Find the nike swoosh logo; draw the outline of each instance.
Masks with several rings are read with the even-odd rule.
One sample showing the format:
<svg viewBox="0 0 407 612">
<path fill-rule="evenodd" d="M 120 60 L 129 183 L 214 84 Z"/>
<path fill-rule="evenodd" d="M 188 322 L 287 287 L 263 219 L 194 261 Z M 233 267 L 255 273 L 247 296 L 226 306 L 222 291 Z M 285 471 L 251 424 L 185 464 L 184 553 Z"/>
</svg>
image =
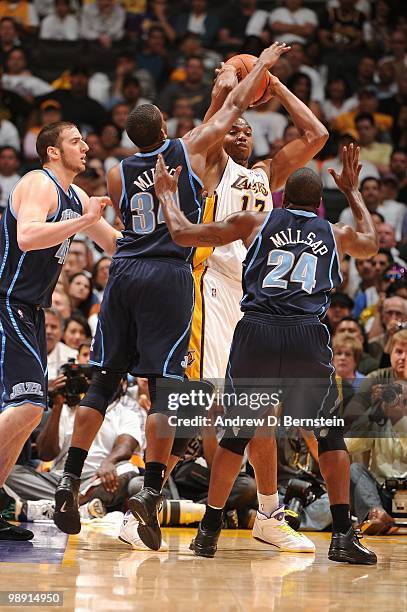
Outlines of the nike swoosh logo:
<svg viewBox="0 0 407 612">
<path fill-rule="evenodd" d="M 66 512 L 66 500 L 61 507 L 60 510 L 60 512 Z"/>
</svg>

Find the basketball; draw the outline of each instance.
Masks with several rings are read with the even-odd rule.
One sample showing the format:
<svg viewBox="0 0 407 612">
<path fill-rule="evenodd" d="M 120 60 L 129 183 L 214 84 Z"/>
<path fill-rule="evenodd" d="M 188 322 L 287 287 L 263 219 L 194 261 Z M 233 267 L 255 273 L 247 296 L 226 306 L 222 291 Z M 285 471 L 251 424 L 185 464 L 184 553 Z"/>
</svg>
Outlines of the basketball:
<svg viewBox="0 0 407 612">
<path fill-rule="evenodd" d="M 244 79 L 247 75 L 252 70 L 255 63 L 258 59 L 256 56 L 248 54 L 239 54 L 229 59 L 225 64 L 233 65 L 237 71 L 237 77 L 239 82 Z M 263 78 L 259 84 L 252 101 L 250 105 L 256 105 L 261 100 L 270 84 L 270 77 L 269 72 L 265 70 Z"/>
</svg>

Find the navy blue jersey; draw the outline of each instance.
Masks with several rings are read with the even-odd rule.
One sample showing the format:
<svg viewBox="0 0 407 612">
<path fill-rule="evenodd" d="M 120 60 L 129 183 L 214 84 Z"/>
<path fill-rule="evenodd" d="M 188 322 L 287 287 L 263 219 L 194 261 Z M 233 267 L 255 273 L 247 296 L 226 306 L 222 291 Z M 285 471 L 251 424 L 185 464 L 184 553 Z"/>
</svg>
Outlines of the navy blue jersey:
<svg viewBox="0 0 407 612">
<path fill-rule="evenodd" d="M 117 249 L 115 257 L 163 258 L 176 258 L 189 262 L 193 253 L 193 249 L 180 246 L 174 243 L 166 225 L 160 205 L 154 189 L 154 174 L 158 153 L 162 154 L 169 173 L 173 174 L 178 166 L 183 166 L 178 183 L 178 196 L 181 209 L 191 223 L 199 223 L 202 209 L 201 200 L 202 181 L 192 172 L 187 151 L 181 139 L 168 140 L 157 150 L 147 153 L 137 153 L 121 161 L 122 193 L 120 207 L 124 228 L 123 237 L 117 241 Z"/>
<path fill-rule="evenodd" d="M 288 209 L 278 209 L 270 212 L 256 238 L 248 251 L 243 267 L 243 284 L 244 296 L 241 305 L 243 311 L 256 311 L 279 315 L 324 315 L 329 306 L 331 289 L 342 281 L 336 243 L 330 223 L 311 212 Z"/>
<path fill-rule="evenodd" d="M 62 266 L 69 249 L 71 238 L 67 239 L 62 243 L 52 247 L 24 252 L 19 248 L 17 240 L 17 222 L 12 205 L 12 192 L 9 197 L 8 204 L 1 221 L 0 230 L 0 298 L 17 302 L 47 307 L 51 305 L 52 294 L 61 271 Z M 82 205 L 79 198 L 71 187 L 67 194 L 48 170 L 40 170 L 46 173 L 54 183 L 58 194 L 58 207 L 55 213 L 49 216 L 46 221 L 50 223 L 71 219 L 82 215 Z"/>
</svg>

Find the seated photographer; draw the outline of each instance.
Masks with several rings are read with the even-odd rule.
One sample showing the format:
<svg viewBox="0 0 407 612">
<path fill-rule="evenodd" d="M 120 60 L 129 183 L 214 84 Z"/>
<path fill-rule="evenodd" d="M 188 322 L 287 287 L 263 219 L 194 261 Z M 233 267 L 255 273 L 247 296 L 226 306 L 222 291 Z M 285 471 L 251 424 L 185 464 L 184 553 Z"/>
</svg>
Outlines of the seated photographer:
<svg viewBox="0 0 407 612">
<path fill-rule="evenodd" d="M 363 531 L 370 535 L 385 534 L 393 524 L 397 515 L 392 510 L 392 495 L 394 491 L 388 479 L 401 479 L 405 482 L 402 487 L 406 489 L 407 461 L 407 382 L 398 378 L 398 382 L 389 382 L 385 384 L 374 384 L 371 388 L 371 407 L 352 426 L 352 436 L 362 436 L 345 438 L 349 454 L 370 452 L 368 468 L 363 463 L 353 462 L 350 468 L 352 511 L 357 517 Z M 398 332 L 403 335 L 407 338 L 407 332 Z"/>
<path fill-rule="evenodd" d="M 145 422 L 144 410 L 138 408 L 133 399 L 127 399 L 127 383 L 123 383 L 118 389 L 117 396 L 107 410 L 105 419 L 90 449 L 85 463 L 81 485 L 79 502 L 82 507 L 86 504 L 82 515 L 85 519 L 104 515 L 109 509 L 123 504 L 127 496 L 127 489 L 130 479 L 140 472 L 129 460 L 136 451 L 141 453 L 145 444 L 144 428 Z M 91 366 L 68 363 L 61 368 L 66 378 L 66 385 L 52 394 L 50 404 L 52 408 L 46 415 L 46 420 L 37 438 L 37 453 L 40 459 L 54 462 L 50 472 L 39 473 L 29 466 L 15 465 L 6 483 L 22 500 L 54 500 L 55 491 L 61 477 L 73 430 L 75 412 L 81 397 L 88 387 L 91 374 Z M 49 512 L 48 504 L 38 505 L 38 514 Z"/>
</svg>

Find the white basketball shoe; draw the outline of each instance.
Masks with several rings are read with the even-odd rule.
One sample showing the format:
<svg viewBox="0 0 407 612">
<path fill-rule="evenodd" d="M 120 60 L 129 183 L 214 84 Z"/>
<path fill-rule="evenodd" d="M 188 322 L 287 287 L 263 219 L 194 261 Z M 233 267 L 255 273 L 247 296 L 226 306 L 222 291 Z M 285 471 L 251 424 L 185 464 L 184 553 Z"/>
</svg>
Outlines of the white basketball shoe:
<svg viewBox="0 0 407 612">
<path fill-rule="evenodd" d="M 308 553 L 315 553 L 315 546 L 312 541 L 302 534 L 292 529 L 285 520 L 284 506 L 280 506 L 272 514 L 270 518 L 265 517 L 259 513 L 257 513 L 252 532 L 253 538 L 274 546 L 281 552 Z"/>
<path fill-rule="evenodd" d="M 139 522 L 133 515 L 129 509 L 124 516 L 120 529 L 119 535 L 119 539 L 123 542 L 130 545 L 134 550 L 151 551 L 142 541 L 139 536 L 138 531 Z M 167 551 L 168 547 L 167 543 L 163 539 L 162 541 L 160 551 Z"/>
</svg>

